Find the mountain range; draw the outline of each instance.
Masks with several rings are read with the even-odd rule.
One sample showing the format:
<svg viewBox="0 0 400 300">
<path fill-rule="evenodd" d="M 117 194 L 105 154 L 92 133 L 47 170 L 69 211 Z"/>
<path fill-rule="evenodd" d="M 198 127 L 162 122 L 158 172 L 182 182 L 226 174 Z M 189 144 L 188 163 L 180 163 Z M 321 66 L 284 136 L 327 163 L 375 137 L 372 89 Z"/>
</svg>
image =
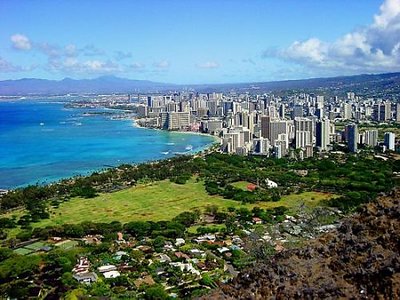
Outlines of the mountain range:
<svg viewBox="0 0 400 300">
<path fill-rule="evenodd" d="M 212 92 L 214 91 L 223 92 L 235 90 L 241 92 L 252 91 L 256 90 L 260 92 L 275 91 L 294 89 L 329 89 L 333 90 L 338 89 L 348 89 L 362 91 L 373 91 L 378 88 L 382 88 L 393 93 L 400 92 L 400 72 L 395 73 L 375 74 L 368 74 L 334 77 L 264 82 L 242 83 L 220 84 L 197 84 L 188 85 L 164 83 L 142 80 L 135 80 L 110 76 L 104 76 L 93 79 L 83 79 L 77 80 L 69 78 L 65 78 L 61 80 L 51 80 L 31 78 L 27 78 L 15 80 L 8 80 L 0 81 L 0 95 L 4 96 L 19 95 L 59 95 L 71 93 L 91 93 L 95 94 L 106 93 L 126 93 L 149 92 L 179 91 L 183 89 L 192 89 L 201 92 Z"/>
</svg>

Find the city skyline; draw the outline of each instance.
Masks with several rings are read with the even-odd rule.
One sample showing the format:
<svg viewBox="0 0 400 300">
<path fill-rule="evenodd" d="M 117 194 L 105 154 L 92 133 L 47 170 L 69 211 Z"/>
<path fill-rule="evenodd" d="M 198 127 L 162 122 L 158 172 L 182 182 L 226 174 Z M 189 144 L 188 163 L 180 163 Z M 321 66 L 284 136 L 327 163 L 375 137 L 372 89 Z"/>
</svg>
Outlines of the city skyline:
<svg viewBox="0 0 400 300">
<path fill-rule="evenodd" d="M 32 77 L 58 80 L 67 77 L 78 78 L 93 78 L 103 75 L 113 75 L 126 78 L 185 84 L 266 81 L 367 73 L 394 72 L 400 70 L 400 0 L 382 0 L 324 3 L 308 0 L 300 4 L 296 1 L 254 1 L 250 3 L 235 1 L 194 1 L 189 3 L 181 1 L 159 1 L 130 3 L 126 1 L 111 2 L 99 1 L 94 7 L 91 3 L 42 1 L 41 5 L 20 1 L 3 1 L 0 5 L 0 10 L 7 13 L 2 16 L 0 31 L 0 80 Z"/>
</svg>

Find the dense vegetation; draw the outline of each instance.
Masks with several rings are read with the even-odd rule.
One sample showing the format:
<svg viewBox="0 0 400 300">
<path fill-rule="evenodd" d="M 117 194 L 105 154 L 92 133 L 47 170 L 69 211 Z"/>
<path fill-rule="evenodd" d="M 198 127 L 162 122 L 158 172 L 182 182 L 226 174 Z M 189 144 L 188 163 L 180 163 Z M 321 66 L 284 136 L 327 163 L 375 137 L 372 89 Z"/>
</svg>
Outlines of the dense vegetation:
<svg viewBox="0 0 400 300">
<path fill-rule="evenodd" d="M 184 184 L 193 174 L 204 180 L 206 190 L 210 195 L 217 194 L 225 198 L 247 203 L 253 203 L 261 201 L 278 201 L 282 195 L 307 191 L 317 191 L 332 192 L 341 196 L 329 201 L 329 205 L 348 211 L 355 207 L 376 197 L 378 193 L 390 190 L 394 183 L 392 177 L 393 171 L 400 171 L 400 162 L 395 160 L 386 160 L 360 155 L 336 155 L 332 154 L 328 157 L 307 159 L 302 161 L 250 156 L 246 157 L 214 153 L 203 157 L 182 156 L 167 160 L 144 164 L 134 165 L 122 165 L 115 169 L 111 169 L 85 177 L 80 177 L 46 186 L 31 186 L 13 191 L 3 196 L 0 200 L 0 205 L 2 212 L 15 208 L 24 207 L 27 213 L 18 220 L 10 218 L 0 218 L 0 229 L 5 229 L 21 226 L 21 228 L 30 229 L 30 224 L 49 217 L 48 208 L 49 204 L 56 207 L 61 202 L 68 198 L 78 196 L 86 198 L 94 197 L 97 193 L 118 190 L 138 183 L 168 179 L 179 184 Z M 257 188 L 253 191 L 240 189 L 231 184 L 239 181 L 253 183 Z M 278 184 L 277 188 L 268 189 L 268 180 L 272 180 Z"/>
</svg>

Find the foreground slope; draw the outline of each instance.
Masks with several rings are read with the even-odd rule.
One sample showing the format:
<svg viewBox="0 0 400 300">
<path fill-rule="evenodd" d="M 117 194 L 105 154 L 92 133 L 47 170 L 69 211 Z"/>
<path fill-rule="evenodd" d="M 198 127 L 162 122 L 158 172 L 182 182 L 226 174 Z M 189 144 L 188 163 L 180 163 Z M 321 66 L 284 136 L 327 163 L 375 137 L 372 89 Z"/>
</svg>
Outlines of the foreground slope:
<svg viewBox="0 0 400 300">
<path fill-rule="evenodd" d="M 359 213 L 344 220 L 342 224 L 337 231 L 324 235 L 309 244 L 304 248 L 285 251 L 273 256 L 270 260 L 258 263 L 252 268 L 245 271 L 230 284 L 222 285 L 219 289 L 206 297 L 214 299 L 335 299 L 340 298 L 367 299 L 400 299 L 400 190 L 398 189 L 387 196 L 381 197 L 375 202 L 362 207 Z"/>
</svg>

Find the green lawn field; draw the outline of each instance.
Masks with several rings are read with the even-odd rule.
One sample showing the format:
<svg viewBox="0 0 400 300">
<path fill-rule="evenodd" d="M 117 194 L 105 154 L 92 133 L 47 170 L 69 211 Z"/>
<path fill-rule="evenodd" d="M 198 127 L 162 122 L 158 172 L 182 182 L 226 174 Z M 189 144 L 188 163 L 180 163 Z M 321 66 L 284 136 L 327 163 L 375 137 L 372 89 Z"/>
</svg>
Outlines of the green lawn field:
<svg viewBox="0 0 400 300">
<path fill-rule="evenodd" d="M 225 199 L 219 196 L 211 196 L 206 193 L 203 182 L 197 182 L 193 178 L 183 185 L 176 184 L 167 180 L 141 185 L 127 189 L 112 193 L 101 194 L 96 197 L 91 199 L 73 198 L 66 202 L 64 202 L 57 208 L 50 208 L 51 219 L 42 220 L 37 223 L 32 223 L 32 227 L 41 227 L 65 224 L 68 223 L 79 223 L 84 221 L 103 222 L 119 221 L 123 223 L 141 220 L 151 221 L 168 220 L 185 211 L 192 211 L 197 208 L 203 211 L 207 206 L 216 205 L 220 210 L 224 210 L 229 207 L 246 207 L 250 209 L 256 206 L 264 208 L 271 208 L 282 205 L 295 209 L 304 203 L 307 206 L 312 207 L 318 204 L 322 200 L 329 199 L 333 195 L 314 192 L 305 192 L 301 194 L 295 194 L 283 196 L 281 200 L 276 202 L 265 202 L 254 204 L 242 204 L 236 201 Z"/>
<path fill-rule="evenodd" d="M 248 191 L 248 188 L 247 188 L 249 184 L 253 184 L 247 181 L 238 181 L 230 184 L 236 188 L 241 189 L 245 191 Z"/>
</svg>

